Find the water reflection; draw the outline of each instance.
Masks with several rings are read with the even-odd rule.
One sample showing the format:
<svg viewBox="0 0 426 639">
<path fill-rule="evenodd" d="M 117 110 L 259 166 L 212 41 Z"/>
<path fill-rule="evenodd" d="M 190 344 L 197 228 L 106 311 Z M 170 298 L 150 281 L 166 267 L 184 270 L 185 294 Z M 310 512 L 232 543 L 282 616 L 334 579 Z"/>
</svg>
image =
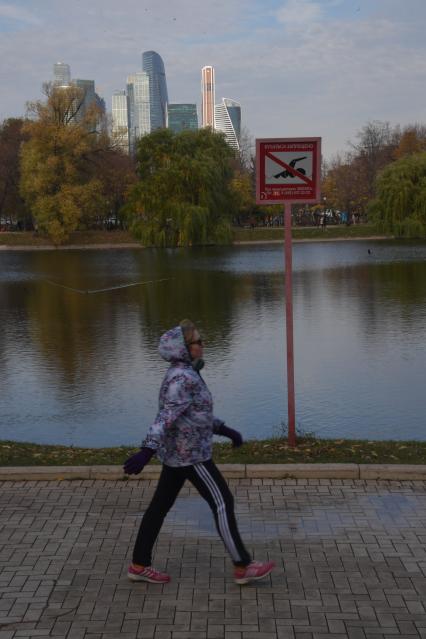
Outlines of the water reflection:
<svg viewBox="0 0 426 639">
<path fill-rule="evenodd" d="M 305 493 L 298 492 L 298 499 L 291 495 L 285 496 L 283 507 L 278 509 L 253 500 L 239 512 L 237 499 L 237 516 L 239 529 L 244 539 L 264 542 L 289 537 L 293 540 L 327 538 L 335 539 L 338 534 L 349 528 L 362 534 L 373 530 L 388 533 L 407 529 L 418 526 L 418 514 L 424 503 L 424 495 L 407 495 L 399 493 L 391 493 L 367 494 L 350 492 L 328 495 L 322 492 L 320 499 L 307 488 Z M 193 493 L 181 494 L 167 517 L 163 527 L 163 533 L 172 533 L 174 538 L 191 535 L 195 538 L 218 538 L 213 518 L 205 501 Z"/>
<path fill-rule="evenodd" d="M 42 442 L 100 445 L 138 442 L 155 413 L 158 388 L 165 367 L 157 354 L 158 335 L 187 315 L 199 323 L 207 341 L 205 376 L 216 398 L 216 411 L 250 437 L 269 436 L 286 416 L 285 396 L 282 246 L 265 246 L 183 250 L 57 251 L 0 254 L 0 277 L 1 437 Z M 426 245 L 354 242 L 337 244 L 296 244 L 294 248 L 294 296 L 296 367 L 297 417 L 303 428 L 325 435 L 380 437 L 414 437 L 426 440 L 425 427 L 420 423 L 426 407 L 422 389 L 426 366 L 425 350 L 426 316 Z M 81 290 L 111 287 L 131 282 L 150 281 L 154 283 L 97 294 L 82 294 L 51 285 L 48 280 Z"/>
</svg>

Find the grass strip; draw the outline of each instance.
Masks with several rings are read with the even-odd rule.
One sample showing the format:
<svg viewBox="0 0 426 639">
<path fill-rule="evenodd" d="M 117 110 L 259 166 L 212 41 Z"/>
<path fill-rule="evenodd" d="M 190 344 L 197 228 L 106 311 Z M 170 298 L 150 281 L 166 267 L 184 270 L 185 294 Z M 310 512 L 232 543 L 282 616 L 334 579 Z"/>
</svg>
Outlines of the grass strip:
<svg viewBox="0 0 426 639">
<path fill-rule="evenodd" d="M 134 244 L 136 241 L 128 231 L 117 230 L 113 231 L 77 231 L 71 234 L 65 246 L 107 245 L 114 244 Z M 0 245 L 13 246 L 30 246 L 43 247 L 41 246 L 54 247 L 53 243 L 47 236 L 24 231 L 22 232 L 4 232 L 0 233 Z"/>
<path fill-rule="evenodd" d="M 244 464 L 257 463 L 331 463 L 426 464 L 426 442 L 410 441 L 378 441 L 335 439 L 321 439 L 309 436 L 300 437 L 295 448 L 289 448 L 286 439 L 278 438 L 263 440 L 248 440 L 240 449 L 233 449 L 229 443 L 214 443 L 214 458 L 217 463 L 240 463 Z M 121 465 L 127 457 L 139 449 L 136 447 L 125 446 L 106 448 L 86 448 L 51 445 L 42 445 L 9 441 L 0 441 L 0 466 L 56 466 Z"/>
<path fill-rule="evenodd" d="M 344 225 L 328 226 L 325 231 L 320 227 L 292 227 L 292 239 L 314 239 L 318 240 L 333 239 L 350 239 L 367 238 L 377 236 L 383 237 L 383 232 L 379 232 L 376 226 L 369 224 L 362 224 L 349 226 Z M 263 227 L 259 228 L 234 229 L 233 239 L 237 242 L 246 241 L 257 241 L 284 240 L 284 228 Z M 388 237 L 392 240 L 392 235 Z"/>
<path fill-rule="evenodd" d="M 349 239 L 366 238 L 384 235 L 374 225 L 368 224 L 345 226 L 347 225 L 328 226 L 326 230 L 316 227 L 293 227 L 292 232 L 293 239 L 316 239 L 316 240 L 345 238 Z M 114 245 L 133 244 L 138 241 L 127 231 L 117 230 L 113 231 L 77 231 L 72 234 L 64 246 Z M 284 228 L 268 227 L 260 227 L 258 228 L 233 228 L 233 240 L 237 242 L 244 241 L 261 241 L 284 240 Z M 0 237 L 0 245 L 17 246 L 53 247 L 51 240 L 46 236 L 29 232 L 1 232 Z"/>
</svg>

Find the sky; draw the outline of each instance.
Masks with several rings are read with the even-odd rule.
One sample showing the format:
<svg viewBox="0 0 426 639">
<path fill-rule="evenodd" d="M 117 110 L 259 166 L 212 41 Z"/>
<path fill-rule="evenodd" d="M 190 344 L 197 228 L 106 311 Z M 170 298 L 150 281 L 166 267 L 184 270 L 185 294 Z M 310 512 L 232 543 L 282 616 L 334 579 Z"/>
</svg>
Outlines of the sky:
<svg viewBox="0 0 426 639">
<path fill-rule="evenodd" d="M 287 137 L 322 136 L 324 157 L 329 158 L 348 149 L 348 141 L 356 141 L 356 133 L 369 121 L 380 120 L 403 126 L 415 122 L 426 123 L 426 0 L 217 0 L 206 2 L 202 0 L 83 0 L 0 0 L 0 121 L 8 117 L 25 115 L 26 101 L 40 99 L 42 83 L 53 79 L 53 64 L 59 61 L 69 63 L 73 78 L 95 79 L 98 92 L 105 100 L 110 111 L 112 91 L 125 88 L 127 75 L 141 69 L 141 52 L 155 49 L 162 57 L 165 64 L 170 102 L 196 102 L 199 109 L 201 66 L 212 64 L 216 69 L 216 102 L 225 96 L 241 103 L 243 125 L 253 137 Z"/>
</svg>

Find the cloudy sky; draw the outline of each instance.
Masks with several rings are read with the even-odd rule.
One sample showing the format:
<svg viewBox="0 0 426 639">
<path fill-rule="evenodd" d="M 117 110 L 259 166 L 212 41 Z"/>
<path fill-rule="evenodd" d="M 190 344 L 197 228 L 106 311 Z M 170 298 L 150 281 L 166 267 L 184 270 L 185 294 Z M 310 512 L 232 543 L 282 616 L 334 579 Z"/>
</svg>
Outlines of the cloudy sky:
<svg viewBox="0 0 426 639">
<path fill-rule="evenodd" d="M 426 121 L 426 0 L 216 0 L 208 2 L 201 0 L 56 0 L 0 0 L 0 76 L 1 86 L 0 119 L 24 114 L 26 101 L 40 98 L 42 81 L 52 79 L 52 64 L 57 61 L 68 62 L 74 78 L 95 79 L 97 88 L 110 109 L 112 91 L 125 87 L 126 75 L 140 69 L 142 50 L 157 50 L 165 62 L 170 102 L 200 102 L 200 68 L 211 63 L 216 69 L 216 97 L 236 98 L 242 105 L 243 123 L 254 137 L 322 136 L 325 157 L 347 148 L 347 141 L 355 139 L 356 132 L 369 120 L 382 120 L 401 125 Z"/>
</svg>

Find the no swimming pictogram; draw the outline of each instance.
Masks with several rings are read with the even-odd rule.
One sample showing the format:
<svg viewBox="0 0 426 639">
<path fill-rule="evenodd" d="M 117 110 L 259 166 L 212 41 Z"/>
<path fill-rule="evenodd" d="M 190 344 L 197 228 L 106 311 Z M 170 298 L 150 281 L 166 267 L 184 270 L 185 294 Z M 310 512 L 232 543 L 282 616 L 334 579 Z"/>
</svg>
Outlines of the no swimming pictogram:
<svg viewBox="0 0 426 639">
<path fill-rule="evenodd" d="M 267 182 L 272 184 L 283 183 L 305 183 L 313 187 L 312 174 L 312 152 L 307 152 L 302 156 L 298 153 L 290 153 L 278 152 L 274 154 L 270 152 L 266 152 L 265 157 L 265 170 Z"/>
</svg>

